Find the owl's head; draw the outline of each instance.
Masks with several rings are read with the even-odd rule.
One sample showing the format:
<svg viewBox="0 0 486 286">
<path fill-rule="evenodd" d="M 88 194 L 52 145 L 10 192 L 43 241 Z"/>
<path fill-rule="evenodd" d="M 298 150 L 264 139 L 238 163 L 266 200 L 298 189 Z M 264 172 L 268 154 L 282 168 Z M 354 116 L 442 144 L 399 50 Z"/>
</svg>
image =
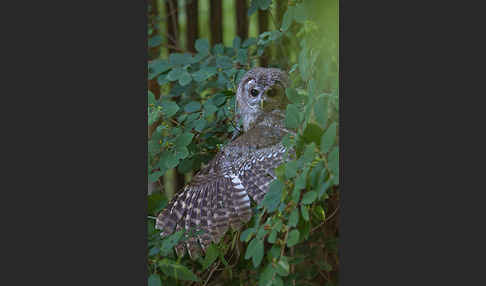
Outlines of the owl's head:
<svg viewBox="0 0 486 286">
<path fill-rule="evenodd" d="M 246 132 L 252 125 L 260 114 L 267 112 L 272 112 L 276 110 L 284 110 L 287 103 L 287 99 L 285 95 L 285 90 L 288 80 L 287 74 L 282 70 L 274 68 L 253 68 L 246 73 L 240 81 L 236 95 L 237 111 L 237 117 L 242 118 L 243 128 Z"/>
</svg>

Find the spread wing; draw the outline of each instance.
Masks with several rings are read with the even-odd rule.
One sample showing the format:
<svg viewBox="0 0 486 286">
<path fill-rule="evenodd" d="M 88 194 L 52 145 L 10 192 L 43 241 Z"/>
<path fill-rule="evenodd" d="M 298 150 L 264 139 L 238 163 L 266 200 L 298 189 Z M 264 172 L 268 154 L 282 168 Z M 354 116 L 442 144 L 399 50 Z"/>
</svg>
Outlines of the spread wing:
<svg viewBox="0 0 486 286">
<path fill-rule="evenodd" d="M 286 149 L 280 142 L 285 133 L 283 130 L 264 126 L 258 126 L 248 131 L 224 147 L 206 167 L 196 174 L 188 185 L 178 194 L 174 197 L 165 210 L 160 213 L 156 222 L 156 228 L 162 230 L 161 236 L 164 237 L 176 231 L 185 230 L 185 238 L 183 242 L 176 246 L 177 255 L 181 256 L 187 250 L 192 258 L 208 246 L 212 241 L 217 243 L 230 227 L 236 230 L 251 219 L 250 197 L 257 203 L 261 201 L 268 189 L 269 184 L 275 177 L 273 169 L 283 162 Z"/>
</svg>

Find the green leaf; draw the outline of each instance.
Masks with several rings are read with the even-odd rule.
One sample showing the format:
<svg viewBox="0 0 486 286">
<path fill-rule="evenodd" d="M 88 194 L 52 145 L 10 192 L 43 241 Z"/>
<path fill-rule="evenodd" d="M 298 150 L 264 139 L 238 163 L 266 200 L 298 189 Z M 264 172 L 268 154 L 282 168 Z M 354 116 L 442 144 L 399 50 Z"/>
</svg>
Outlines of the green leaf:
<svg viewBox="0 0 486 286">
<path fill-rule="evenodd" d="M 299 72 L 301 76 L 304 80 L 308 80 L 310 73 L 311 68 L 307 57 L 307 53 L 305 48 L 303 48 L 299 54 Z"/>
<path fill-rule="evenodd" d="M 303 3 L 301 3 L 295 6 L 294 15 L 294 20 L 299 23 L 304 23 L 307 19 L 307 13 L 305 7 Z"/>
<path fill-rule="evenodd" d="M 277 180 L 273 180 L 269 187 L 269 190 L 265 195 L 263 199 L 262 204 L 267 210 L 268 212 L 272 212 L 276 210 L 281 201 L 282 191 L 284 187 L 284 185 L 281 181 Z"/>
<path fill-rule="evenodd" d="M 244 48 L 246 48 L 252 45 L 255 45 L 257 43 L 257 39 L 253 37 L 249 37 L 251 38 L 246 39 L 243 43 L 241 47 Z"/>
<path fill-rule="evenodd" d="M 157 84 L 158 82 L 159 86 L 162 86 L 171 81 L 167 78 L 167 74 L 162 74 L 160 75 L 159 75 L 157 79 Z"/>
<path fill-rule="evenodd" d="M 302 136 L 302 139 L 303 137 L 305 143 L 309 143 L 314 142 L 318 147 L 321 142 L 321 138 L 324 132 L 319 126 L 314 123 L 309 123 L 306 127 Z"/>
<path fill-rule="evenodd" d="M 332 172 L 334 173 L 338 173 L 339 171 L 339 146 L 335 146 L 329 154 L 328 159 L 328 165 Z"/>
<path fill-rule="evenodd" d="M 178 244 L 179 240 L 182 238 L 184 231 L 182 230 L 180 231 L 178 231 L 172 234 L 163 240 L 162 244 L 161 249 L 163 255 L 166 256 L 170 253 L 171 253 L 174 246 Z"/>
<path fill-rule="evenodd" d="M 216 57 L 216 65 L 220 68 L 224 69 L 228 69 L 232 67 L 232 63 L 231 59 L 227 56 L 221 55 Z"/>
<path fill-rule="evenodd" d="M 220 106 L 226 102 L 226 96 L 224 94 L 220 93 L 215 95 L 214 96 L 212 99 L 213 104 L 217 106 Z"/>
<path fill-rule="evenodd" d="M 275 273 L 275 269 L 273 268 L 271 264 L 267 264 L 264 269 L 261 273 L 259 277 L 258 284 L 258 286 L 270 286 L 272 285 L 272 281 Z"/>
<path fill-rule="evenodd" d="M 250 16 L 258 10 L 259 6 L 259 0 L 252 0 L 250 6 L 248 10 L 248 14 L 246 15 Z"/>
<path fill-rule="evenodd" d="M 267 257 L 271 260 L 275 259 L 279 259 L 281 252 L 281 247 L 277 245 L 273 245 L 269 251 Z"/>
<path fill-rule="evenodd" d="M 278 232 L 274 229 L 274 231 L 273 229 L 268 237 L 268 241 L 267 239 L 268 242 L 273 244 L 274 242 L 275 244 Z"/>
<path fill-rule="evenodd" d="M 333 179 L 333 184 L 335 185 L 339 185 L 339 167 L 338 167 L 335 172 Z"/>
<path fill-rule="evenodd" d="M 182 66 L 187 65 L 193 63 L 193 58 L 191 54 L 189 53 L 173 53 L 169 55 L 169 62 L 173 65 L 180 65 Z"/>
<path fill-rule="evenodd" d="M 288 276 L 289 274 L 290 267 L 289 266 L 288 260 L 286 256 L 282 256 L 278 262 L 277 263 L 275 269 L 277 274 L 281 276 Z"/>
<path fill-rule="evenodd" d="M 257 246 L 258 243 L 256 238 L 253 238 L 248 245 L 245 254 L 245 259 L 249 259 L 249 258 L 253 257 L 254 254 L 256 250 Z"/>
<path fill-rule="evenodd" d="M 300 118 L 299 114 L 300 114 L 299 110 L 297 106 L 293 104 L 289 104 L 287 107 L 286 112 L 286 126 L 291 129 L 297 129 L 299 126 L 300 122 Z"/>
<path fill-rule="evenodd" d="M 192 81 L 192 78 L 190 74 L 185 70 L 184 70 L 180 76 L 179 79 L 179 84 L 182 86 L 184 86 L 188 84 Z"/>
<path fill-rule="evenodd" d="M 175 158 L 176 156 L 177 160 L 184 159 L 189 155 L 189 151 L 188 151 L 187 147 L 183 146 L 177 146 L 175 150 Z"/>
<path fill-rule="evenodd" d="M 256 229 L 254 228 L 249 228 L 247 229 L 241 233 L 240 237 L 240 241 L 244 242 L 248 242 L 252 236 L 256 231 Z"/>
<path fill-rule="evenodd" d="M 152 257 L 158 254 L 159 252 L 160 254 L 160 249 L 157 247 L 152 247 L 149 251 L 148 256 Z"/>
<path fill-rule="evenodd" d="M 263 240 L 264 236 L 269 232 L 269 230 L 265 230 L 264 225 L 262 225 L 258 230 L 256 237 L 258 239 Z"/>
<path fill-rule="evenodd" d="M 325 217 L 326 218 L 324 209 L 320 206 L 319 205 L 315 207 L 313 213 L 316 218 L 322 221 L 325 221 Z"/>
<path fill-rule="evenodd" d="M 301 210 L 302 216 L 305 221 L 309 221 L 309 213 L 307 207 L 303 205 L 301 205 Z"/>
<path fill-rule="evenodd" d="M 178 166 L 177 169 L 179 173 L 186 173 L 190 172 L 193 168 L 195 159 L 193 158 L 186 158 L 186 159 L 181 161 Z"/>
<path fill-rule="evenodd" d="M 201 264 L 202 264 L 202 270 L 206 270 L 217 258 L 219 256 L 220 252 L 218 248 L 215 244 L 211 243 L 209 247 L 206 250 L 206 254 Z"/>
<path fill-rule="evenodd" d="M 299 103 L 303 102 L 305 98 L 303 95 L 299 94 L 295 88 L 287 88 L 285 91 L 285 93 L 287 97 L 290 101 L 290 102 L 295 103 Z"/>
<path fill-rule="evenodd" d="M 216 55 L 223 55 L 224 53 L 224 48 L 223 44 L 220 43 L 213 46 L 213 53 Z"/>
<path fill-rule="evenodd" d="M 317 197 L 317 193 L 314 191 L 311 191 L 307 192 L 303 195 L 301 203 L 304 204 L 310 204 L 315 201 Z"/>
<path fill-rule="evenodd" d="M 248 59 L 248 50 L 246 49 L 238 49 L 237 55 L 236 58 L 237 62 L 244 65 L 247 63 Z"/>
<path fill-rule="evenodd" d="M 197 39 L 195 43 L 195 47 L 196 51 L 197 51 L 202 54 L 207 55 L 209 52 L 209 43 L 207 39 Z"/>
<path fill-rule="evenodd" d="M 299 162 L 295 160 L 294 160 L 287 162 L 285 165 L 285 174 L 286 178 L 290 179 L 295 177 L 297 175 L 297 171 L 299 168 Z"/>
<path fill-rule="evenodd" d="M 167 200 L 163 194 L 164 193 L 158 192 L 153 192 L 152 194 L 148 196 L 148 213 L 151 215 L 157 215 L 160 210 L 164 208 L 167 204 Z"/>
<path fill-rule="evenodd" d="M 164 259 L 160 261 L 159 260 L 159 265 L 163 273 L 164 273 L 169 276 L 176 278 L 178 280 L 186 280 L 199 282 L 199 278 L 197 276 L 184 266 L 168 259 Z"/>
<path fill-rule="evenodd" d="M 149 112 L 148 117 L 148 125 L 152 125 L 153 124 L 161 117 L 163 113 L 161 111 L 157 110 L 152 110 L 154 111 Z"/>
<path fill-rule="evenodd" d="M 258 3 L 259 7 L 261 10 L 265 10 L 268 9 L 272 1 L 273 0 L 259 0 Z"/>
<path fill-rule="evenodd" d="M 148 286 L 162 286 L 162 283 L 160 277 L 156 274 L 151 274 L 148 279 Z"/>
<path fill-rule="evenodd" d="M 207 116 L 211 115 L 218 111 L 218 108 L 213 104 L 209 101 L 204 104 L 204 112 L 206 115 Z"/>
<path fill-rule="evenodd" d="M 279 276 L 275 276 L 273 279 L 272 284 L 272 286 L 284 286 L 284 282 L 283 281 Z"/>
<path fill-rule="evenodd" d="M 168 63 L 167 60 L 157 59 L 152 61 L 148 64 L 149 73 L 148 74 L 148 79 L 151 80 L 160 74 L 165 72 L 169 70 L 171 68 L 171 64 Z"/>
<path fill-rule="evenodd" d="M 316 155 L 315 148 L 316 150 L 316 146 L 314 142 L 313 142 L 310 144 L 306 145 L 304 152 L 304 153 L 300 159 L 298 160 L 302 160 L 302 163 L 305 164 L 311 163 L 314 159 Z"/>
<path fill-rule="evenodd" d="M 200 120 L 196 120 L 194 124 L 195 124 L 194 127 L 196 131 L 201 132 L 202 132 L 202 129 L 203 131 L 206 125 L 206 120 L 202 119 L 198 119 Z"/>
<path fill-rule="evenodd" d="M 299 201 L 301 192 L 299 188 L 295 188 L 295 186 L 292 192 L 292 196 L 291 200 L 295 203 L 298 203 Z"/>
<path fill-rule="evenodd" d="M 263 240 L 257 239 L 256 240 L 256 245 L 255 247 L 252 261 L 255 268 L 257 268 L 260 264 L 262 260 L 264 253 L 264 245 Z"/>
<path fill-rule="evenodd" d="M 322 95 L 317 99 L 315 106 L 314 104 L 314 115 L 318 124 L 323 128 L 327 127 L 326 126 L 327 121 L 328 117 L 328 99 L 326 96 Z"/>
<path fill-rule="evenodd" d="M 300 233 L 297 229 L 293 229 L 295 230 L 290 231 L 288 235 L 287 242 L 287 246 L 290 247 L 291 247 L 297 244 L 299 240 L 300 234 Z"/>
<path fill-rule="evenodd" d="M 179 79 L 182 75 L 184 71 L 185 70 L 180 67 L 178 67 L 173 69 L 168 73 L 167 78 L 168 80 L 173 81 L 179 80 Z"/>
<path fill-rule="evenodd" d="M 309 170 L 310 167 L 306 166 L 303 171 L 298 177 L 295 182 L 295 188 L 301 190 L 301 189 L 305 189 L 306 185 L 307 174 Z"/>
<path fill-rule="evenodd" d="M 148 46 L 149 48 L 153 48 L 158 46 L 161 45 L 163 39 L 162 38 L 160 35 L 156 35 L 154 36 L 149 38 L 148 41 Z"/>
<path fill-rule="evenodd" d="M 195 101 L 191 101 L 191 102 L 185 105 L 184 110 L 189 113 L 199 111 L 201 108 L 201 104 L 199 102 Z"/>
<path fill-rule="evenodd" d="M 156 102 L 154 94 L 149 90 L 148 91 L 148 104 L 150 105 L 154 105 Z"/>
<path fill-rule="evenodd" d="M 169 169 L 173 168 L 177 166 L 179 159 L 178 161 L 177 155 L 173 153 L 166 150 L 167 151 L 162 152 L 162 154 L 159 161 L 159 167 L 162 169 Z"/>
<path fill-rule="evenodd" d="M 241 44 L 241 38 L 239 36 L 235 36 L 235 38 L 233 40 L 233 45 L 232 45 L 234 49 L 239 49 Z"/>
<path fill-rule="evenodd" d="M 330 186 L 329 182 L 325 182 L 321 184 L 318 189 L 319 190 L 318 193 L 318 197 L 321 198 L 324 193 L 326 193 L 327 190 Z"/>
<path fill-rule="evenodd" d="M 299 219 L 299 212 L 297 208 L 294 208 L 294 209 L 291 213 L 289 217 L 289 221 L 288 225 L 289 227 L 293 227 L 297 226 Z"/>
<path fill-rule="evenodd" d="M 165 117 L 169 118 L 176 114 L 179 109 L 179 107 L 175 102 L 171 101 L 165 101 L 161 102 L 162 109 L 162 113 L 163 113 Z"/>
<path fill-rule="evenodd" d="M 152 183 L 156 181 L 163 175 L 165 174 L 161 171 L 157 171 L 155 172 L 154 172 L 148 176 L 149 183 Z"/>
<path fill-rule="evenodd" d="M 336 139 L 336 135 L 337 123 L 333 122 L 328 128 L 324 134 L 323 135 L 321 141 L 321 151 L 325 154 L 327 154 L 332 146 L 334 145 Z"/>
<path fill-rule="evenodd" d="M 198 82 L 202 82 L 206 80 L 217 73 L 217 68 L 213 66 L 209 67 L 206 67 L 202 68 L 198 71 L 192 74 L 194 80 Z"/>
<path fill-rule="evenodd" d="M 177 137 L 175 143 L 177 147 L 181 146 L 181 147 L 189 145 L 191 143 L 192 139 L 194 136 L 194 134 L 188 132 L 184 132 L 183 134 Z"/>
</svg>

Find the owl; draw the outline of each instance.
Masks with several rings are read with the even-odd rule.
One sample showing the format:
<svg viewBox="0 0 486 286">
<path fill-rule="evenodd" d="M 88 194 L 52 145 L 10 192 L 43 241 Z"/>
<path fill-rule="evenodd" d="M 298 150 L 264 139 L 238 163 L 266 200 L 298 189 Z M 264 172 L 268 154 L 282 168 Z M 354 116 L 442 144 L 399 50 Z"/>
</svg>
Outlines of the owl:
<svg viewBox="0 0 486 286">
<path fill-rule="evenodd" d="M 242 123 L 242 133 L 222 148 L 209 163 L 193 176 L 192 180 L 183 189 L 180 193 L 176 194 L 169 204 L 158 216 L 156 222 L 156 229 L 161 230 L 161 236 L 165 237 L 179 230 L 185 230 L 185 239 L 176 246 L 178 256 L 184 255 L 187 251 L 191 258 L 199 256 L 211 242 L 218 243 L 229 227 L 237 230 L 252 218 L 251 199 L 257 204 L 261 202 L 271 183 L 275 178 L 274 168 L 286 160 L 286 149 L 281 142 L 283 137 L 290 131 L 285 128 L 285 109 L 288 102 L 284 92 L 288 82 L 287 74 L 281 70 L 273 68 L 255 68 L 248 71 L 243 77 L 238 86 L 236 94 L 236 116 Z"/>
</svg>

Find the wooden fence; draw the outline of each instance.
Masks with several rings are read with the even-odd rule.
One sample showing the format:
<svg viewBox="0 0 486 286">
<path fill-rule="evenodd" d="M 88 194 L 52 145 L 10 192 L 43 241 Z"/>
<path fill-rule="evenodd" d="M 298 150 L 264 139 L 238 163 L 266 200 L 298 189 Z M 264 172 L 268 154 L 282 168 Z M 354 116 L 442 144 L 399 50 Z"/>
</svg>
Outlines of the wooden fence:
<svg viewBox="0 0 486 286">
<path fill-rule="evenodd" d="M 150 38 L 159 40 L 162 44 L 149 47 L 148 51 L 149 61 L 159 58 L 167 58 L 168 54 L 180 52 L 195 52 L 195 41 L 199 38 L 208 38 L 211 46 L 221 42 L 229 46 L 234 37 L 238 36 L 243 40 L 257 35 L 280 26 L 283 15 L 287 7 L 287 0 L 273 0 L 274 5 L 266 11 L 259 10 L 252 15 L 248 16 L 249 0 L 148 0 L 148 10 L 147 17 L 150 33 Z M 186 180 L 183 174 L 179 174 L 175 170 L 172 175 L 165 176 L 165 180 L 170 176 L 170 193 L 181 188 Z M 278 54 L 281 49 L 277 50 L 267 49 L 259 59 L 259 64 L 267 67 L 273 56 L 283 58 Z M 160 97 L 160 88 L 156 78 L 148 82 L 148 88 L 154 94 L 156 98 Z"/>
</svg>

